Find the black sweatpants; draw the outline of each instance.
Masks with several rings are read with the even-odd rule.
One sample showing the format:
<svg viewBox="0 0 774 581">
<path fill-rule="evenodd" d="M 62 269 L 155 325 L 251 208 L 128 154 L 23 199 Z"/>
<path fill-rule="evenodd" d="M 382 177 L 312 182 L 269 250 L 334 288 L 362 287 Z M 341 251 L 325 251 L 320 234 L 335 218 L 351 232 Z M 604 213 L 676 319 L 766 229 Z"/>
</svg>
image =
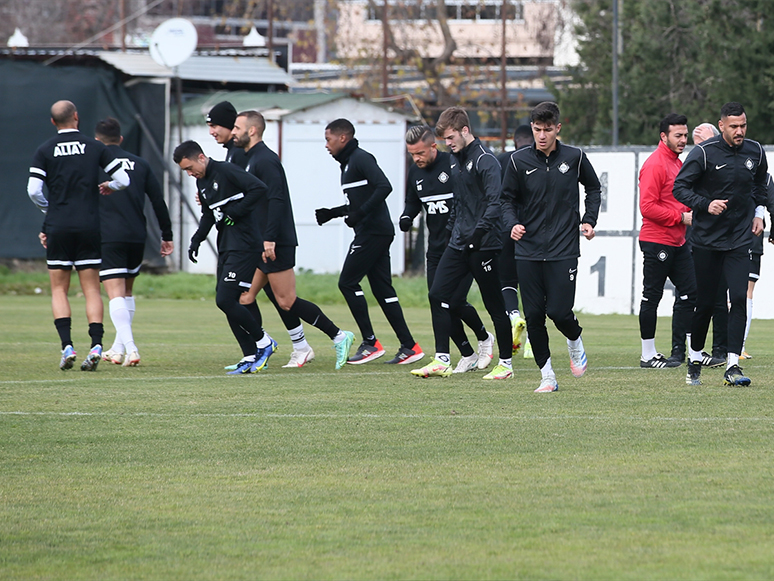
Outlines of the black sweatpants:
<svg viewBox="0 0 774 581">
<path fill-rule="evenodd" d="M 453 300 L 455 304 L 459 302 L 464 303 L 460 310 L 460 317 L 452 313 L 451 320 L 450 337 L 460 351 L 462 357 L 467 357 L 473 354 L 474 350 L 468 340 L 463 326 L 463 322 L 471 328 L 479 341 L 488 339 L 488 334 L 482 321 L 475 308 L 466 299 L 474 277 L 470 272 L 457 288 L 456 294 Z M 441 254 L 427 254 L 426 259 L 426 275 L 428 291 L 432 288 Z"/>
<path fill-rule="evenodd" d="M 582 330 L 573 311 L 578 270 L 576 258 L 554 261 L 539 261 L 517 260 L 518 277 L 520 282 L 523 310 L 536 364 L 542 369 L 550 357 L 549 339 L 546 325 L 546 316 L 552 320 L 557 328 L 567 339 L 575 340 L 580 337 Z"/>
<path fill-rule="evenodd" d="M 510 321 L 505 311 L 500 285 L 498 257 L 498 251 L 488 251 L 466 252 L 447 247 L 440 259 L 429 294 L 436 347 L 436 353 L 449 353 L 449 341 L 452 323 L 452 314 L 461 317 L 466 300 L 456 292 L 468 275 L 472 275 L 478 284 L 483 302 L 492 320 L 498 345 L 500 359 L 510 359 L 512 355 L 512 335 Z"/>
<path fill-rule="evenodd" d="M 699 352 L 704 348 L 710 320 L 717 301 L 718 291 L 723 274 L 728 285 L 728 293 L 731 306 L 728 316 L 728 352 L 740 354 L 742 349 L 746 319 L 746 302 L 747 284 L 750 266 L 750 253 L 748 247 L 727 251 L 717 251 L 694 247 L 693 256 L 697 287 L 696 308 L 691 323 L 691 348 Z"/>
<path fill-rule="evenodd" d="M 672 319 L 672 345 L 685 345 L 686 335 L 689 331 L 696 300 L 696 283 L 691 250 L 685 245 L 677 247 L 644 241 L 639 242 L 643 255 L 643 290 L 639 316 L 641 339 L 654 339 L 656 331 L 658 306 L 663 295 L 664 284 L 668 278 L 676 288 Z"/>
<path fill-rule="evenodd" d="M 499 263 L 501 285 L 506 311 L 509 313 L 519 310 L 518 291 L 518 276 L 514 254 L 514 241 L 510 236 L 510 232 L 503 233 L 503 247 L 499 258 L 500 264 Z"/>
<path fill-rule="evenodd" d="M 250 310 L 239 302 L 242 292 L 250 288 L 257 263 L 258 257 L 254 252 L 227 252 L 219 255 L 216 276 L 217 283 L 216 292 L 216 305 L 226 316 L 230 327 L 242 349 L 244 355 L 254 354 L 256 350 L 255 343 L 263 337 L 263 331 L 260 319 L 260 311 L 258 311 L 258 321 Z"/>
<path fill-rule="evenodd" d="M 393 236 L 378 236 L 357 234 L 351 244 L 339 278 L 339 287 L 359 328 L 363 340 L 369 340 L 375 336 L 369 314 L 366 300 L 360 282 L 367 276 L 372 291 L 389 323 L 399 339 L 401 346 L 410 349 L 416 345 L 407 325 L 395 290 L 391 282 L 391 268 L 389 251 Z"/>
</svg>

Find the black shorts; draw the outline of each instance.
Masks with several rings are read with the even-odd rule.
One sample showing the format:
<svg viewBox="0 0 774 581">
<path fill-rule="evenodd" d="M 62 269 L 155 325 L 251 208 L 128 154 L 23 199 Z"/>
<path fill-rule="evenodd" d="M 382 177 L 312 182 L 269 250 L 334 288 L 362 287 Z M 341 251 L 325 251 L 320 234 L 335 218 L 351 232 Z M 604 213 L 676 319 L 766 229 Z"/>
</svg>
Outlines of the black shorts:
<svg viewBox="0 0 774 581">
<path fill-rule="evenodd" d="M 751 256 L 750 270 L 748 280 L 749 281 L 754 283 L 758 281 L 760 276 L 761 262 L 761 254 L 752 253 Z"/>
<path fill-rule="evenodd" d="M 137 276 L 140 271 L 144 253 L 144 243 L 107 243 L 102 245 L 102 264 L 100 270 L 100 281 L 117 278 L 133 278 Z"/>
<path fill-rule="evenodd" d="M 90 269 L 98 269 L 101 265 L 101 235 L 99 231 L 89 231 L 61 232 L 54 231 L 47 232 L 46 249 L 47 265 L 49 269 L 71 270 L 74 266 L 77 270 Z"/>
<path fill-rule="evenodd" d="M 295 265 L 295 257 L 296 247 L 287 245 L 281 246 L 277 245 L 275 248 L 275 255 L 276 257 L 274 261 L 268 261 L 264 263 L 262 257 L 259 261 L 258 268 L 265 274 L 281 272 L 293 269 Z"/>
<path fill-rule="evenodd" d="M 237 252 L 233 251 L 220 254 L 217 269 L 217 286 L 224 284 L 237 286 L 243 293 L 250 289 L 260 256 L 256 253 L 252 252 Z"/>
</svg>

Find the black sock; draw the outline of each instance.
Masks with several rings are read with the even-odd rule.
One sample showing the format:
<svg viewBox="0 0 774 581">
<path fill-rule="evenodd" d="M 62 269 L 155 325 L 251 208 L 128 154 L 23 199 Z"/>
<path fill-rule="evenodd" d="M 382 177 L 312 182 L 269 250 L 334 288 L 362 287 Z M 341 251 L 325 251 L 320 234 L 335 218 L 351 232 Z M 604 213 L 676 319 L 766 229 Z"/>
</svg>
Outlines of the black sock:
<svg viewBox="0 0 774 581">
<path fill-rule="evenodd" d="M 104 328 L 103 323 L 89 323 L 89 335 L 91 338 L 91 348 L 102 344 L 104 333 Z"/>
<path fill-rule="evenodd" d="M 53 320 L 61 341 L 63 351 L 68 345 L 72 345 L 71 332 L 71 317 L 66 317 Z"/>
<path fill-rule="evenodd" d="M 262 315 L 256 301 L 252 301 L 251 303 L 244 305 L 248 310 L 258 325 L 262 327 Z"/>
<path fill-rule="evenodd" d="M 371 346 L 375 346 L 376 340 L 376 339 L 375 335 L 371 335 L 370 337 L 366 337 L 363 342 Z"/>
<path fill-rule="evenodd" d="M 339 329 L 322 311 L 316 304 L 297 297 L 289 311 L 297 316 L 302 320 L 318 328 L 332 339 L 336 337 Z"/>
</svg>

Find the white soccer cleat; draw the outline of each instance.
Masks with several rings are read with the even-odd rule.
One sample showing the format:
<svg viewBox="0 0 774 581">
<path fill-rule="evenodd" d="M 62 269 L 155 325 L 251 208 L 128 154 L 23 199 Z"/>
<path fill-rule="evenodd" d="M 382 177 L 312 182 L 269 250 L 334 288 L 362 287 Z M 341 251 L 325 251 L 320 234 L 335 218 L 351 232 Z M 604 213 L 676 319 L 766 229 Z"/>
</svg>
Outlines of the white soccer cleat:
<svg viewBox="0 0 774 581">
<path fill-rule="evenodd" d="M 291 355 L 289 362 L 282 368 L 299 368 L 312 361 L 316 358 L 313 350 L 310 346 L 309 350 L 303 351 L 294 350 Z"/>
<path fill-rule="evenodd" d="M 125 356 L 124 352 L 119 352 L 112 349 L 108 349 L 110 350 L 103 352 L 102 357 L 104 361 L 119 365 L 123 364 Z"/>
<path fill-rule="evenodd" d="M 533 391 L 536 393 L 548 393 L 558 391 L 558 384 L 555 375 L 552 374 L 551 376 L 547 377 L 541 379 L 541 382 L 538 388 Z"/>
<path fill-rule="evenodd" d="M 487 340 L 479 341 L 478 346 L 478 360 L 477 365 L 478 369 L 483 370 L 487 368 L 491 363 L 493 358 L 494 336 L 488 332 Z"/>
<path fill-rule="evenodd" d="M 475 352 L 471 355 L 466 357 L 462 357 L 453 371 L 453 373 L 463 373 L 476 370 L 479 357 Z"/>
<path fill-rule="evenodd" d="M 136 351 L 134 351 L 125 355 L 124 360 L 122 364 L 123 367 L 131 367 L 138 366 L 141 359 L 139 353 Z"/>
<path fill-rule="evenodd" d="M 585 374 L 587 367 L 587 357 L 582 342 L 579 347 L 575 348 L 571 347 L 569 339 L 567 342 L 568 350 L 570 358 L 570 365 L 571 371 L 574 377 L 579 378 Z"/>
</svg>

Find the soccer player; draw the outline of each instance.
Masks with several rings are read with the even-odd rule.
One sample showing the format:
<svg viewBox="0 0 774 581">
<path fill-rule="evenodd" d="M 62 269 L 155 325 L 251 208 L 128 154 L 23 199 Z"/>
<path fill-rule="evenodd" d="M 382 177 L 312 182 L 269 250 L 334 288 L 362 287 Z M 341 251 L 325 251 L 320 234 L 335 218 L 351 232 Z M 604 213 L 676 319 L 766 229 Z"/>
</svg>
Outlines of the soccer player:
<svg viewBox="0 0 774 581">
<path fill-rule="evenodd" d="M 702 351 L 716 298 L 720 272 L 725 274 L 731 306 L 728 319 L 728 351 L 724 383 L 733 386 L 750 385 L 751 381 L 738 365 L 743 343 L 746 314 L 747 283 L 750 267 L 749 251 L 753 236 L 762 233 L 764 211 L 767 200 L 766 191 L 767 159 L 760 144 L 746 138 L 747 118 L 743 106 L 735 101 L 723 105 L 719 122 L 720 136 L 706 140 L 690 152 L 675 180 L 673 191 L 675 198 L 693 209 L 692 246 L 698 293 L 691 326 L 688 370 L 686 382 L 691 385 L 700 385 Z"/>
<path fill-rule="evenodd" d="M 121 163 L 131 180 L 129 187 L 114 195 L 103 197 L 100 201 L 100 214 L 102 249 L 102 264 L 99 274 L 109 298 L 109 313 L 116 330 L 116 337 L 111 348 L 102 354 L 103 360 L 128 367 L 140 364 L 140 356 L 133 337 L 132 324 L 136 308 L 133 293 L 133 284 L 141 269 L 146 239 L 146 220 L 144 212 L 145 196 L 149 198 L 162 231 L 160 256 L 169 256 L 174 249 L 171 221 L 162 190 L 147 161 L 120 148 L 123 139 L 120 124 L 115 118 L 109 117 L 97 123 L 95 131 L 95 138 L 106 145 L 108 149 Z"/>
<path fill-rule="evenodd" d="M 67 294 L 70 286 L 71 270 L 75 266 L 86 302 L 86 311 L 92 348 L 80 368 L 85 371 L 95 371 L 102 355 L 103 323 L 103 305 L 100 293 L 99 270 L 101 263 L 99 196 L 128 187 L 130 179 L 120 163 L 105 145 L 79 132 L 79 117 L 75 105 L 71 101 L 59 100 L 51 108 L 51 122 L 56 127 L 58 134 L 40 146 L 34 156 L 30 169 L 27 191 L 34 204 L 46 214 L 40 238 L 46 252 L 51 286 L 54 323 L 61 341 L 62 349 L 60 367 L 63 371 L 72 368 L 77 357 L 71 337 L 71 309 Z M 100 168 L 113 179 L 101 183 L 98 182 Z M 44 183 L 48 189 L 48 198 L 43 193 Z"/>
<path fill-rule="evenodd" d="M 450 242 L 441 256 L 429 295 L 431 306 L 436 353 L 432 362 L 423 368 L 412 370 L 412 374 L 420 377 L 447 376 L 452 373 L 449 349 L 452 313 L 460 318 L 464 303 L 456 290 L 471 273 L 478 284 L 483 302 L 493 322 L 499 353 L 499 362 L 483 379 L 507 379 L 512 377 L 512 334 L 501 291 L 498 255 L 502 245 L 502 217 L 499 203 L 501 182 L 501 168 L 496 158 L 471 132 L 470 121 L 465 110 L 459 107 L 450 107 L 441 114 L 436 125 L 436 132 L 451 149 L 451 185 L 456 200 L 447 226 L 451 231 Z"/>
<path fill-rule="evenodd" d="M 241 328 L 249 335 L 255 348 L 252 355 L 246 355 L 236 369 L 227 373 L 232 375 L 254 373 L 262 370 L 277 347 L 276 342 L 264 333 L 261 324 L 238 299 L 243 291 L 250 288 L 260 255 L 258 251 L 260 241 L 254 211 L 260 197 L 266 195 L 266 185 L 255 177 L 231 163 L 215 161 L 205 156 L 199 144 L 193 141 L 187 141 L 177 146 L 172 157 L 180 168 L 196 179 L 202 211 L 199 227 L 192 237 L 188 253 L 191 261 L 195 263 L 201 242 L 205 240 L 213 225 L 217 228 L 218 265 L 217 270 L 216 304 L 225 314 L 232 330 Z"/>
<path fill-rule="evenodd" d="M 535 393 L 552 392 L 559 389 L 552 365 L 545 319 L 549 317 L 567 340 L 571 372 L 576 377 L 581 377 L 587 369 L 587 359 L 581 336 L 582 330 L 573 311 L 580 250 L 578 230 L 588 240 L 594 238 L 601 197 L 601 187 L 594 169 L 581 149 L 563 144 L 557 139 L 561 128 L 559 107 L 554 102 L 542 102 L 531 111 L 531 125 L 535 141 L 533 146 L 520 149 L 512 154 L 506 169 L 502 194 L 502 205 L 506 228 L 515 242 L 514 248 L 528 332 L 537 364 L 541 371 L 541 382 Z M 581 217 L 579 211 L 579 183 L 585 186 L 585 214 Z"/>
<path fill-rule="evenodd" d="M 676 288 L 672 324 L 673 344 L 678 337 L 684 346 L 695 304 L 696 284 L 690 248 L 685 239 L 686 225 L 690 225 L 692 216 L 690 208 L 677 201 L 672 193 L 674 180 L 682 164 L 679 158 L 687 143 L 688 130 L 686 116 L 672 113 L 663 118 L 660 124 L 660 141 L 656 150 L 644 163 L 639 174 L 640 208 L 642 216 L 642 226 L 640 232 L 640 245 L 643 255 L 643 291 L 639 316 L 641 340 L 641 353 L 640 368 L 657 368 L 678 367 L 682 361 L 677 357 L 667 358 L 656 350 L 655 339 L 658 306 L 663 294 L 664 283 L 668 277 Z"/>
<path fill-rule="evenodd" d="M 222 101 L 211 108 L 206 119 L 210 130 L 210 135 L 227 150 L 226 161 L 233 163 L 243 169 L 247 167 L 248 160 L 244 148 L 237 146 L 233 139 L 233 130 L 237 115 L 237 111 L 229 101 Z M 290 337 L 293 348 L 289 362 L 283 368 L 301 367 L 306 363 L 314 359 L 314 352 L 306 339 L 303 325 L 297 315 L 282 308 L 279 304 L 272 290 L 271 284 L 266 284 L 263 289 L 277 311 Z M 240 298 L 240 302 L 246 306 L 256 320 L 262 320 L 262 316 L 255 300 L 255 293 L 244 294 Z M 250 341 L 242 335 L 243 355 L 251 355 Z M 235 370 L 241 362 L 227 366 L 225 370 Z"/>
<path fill-rule="evenodd" d="M 315 213 L 318 224 L 322 225 L 335 218 L 345 217 L 345 224 L 355 231 L 355 236 L 343 264 L 339 279 L 339 287 L 359 328 L 363 340 L 356 353 L 346 361 L 351 364 L 363 364 L 381 357 L 386 351 L 374 334 L 365 297 L 360 283 L 367 275 L 371 289 L 400 343 L 400 347 L 395 357 L 387 362 L 391 364 L 408 364 L 423 358 L 424 354 L 413 338 L 405 320 L 396 292 L 392 285 L 389 248 L 394 238 L 394 229 L 385 200 L 392 190 L 392 186 L 372 155 L 359 147 L 353 124 L 348 119 L 336 119 L 325 127 L 326 149 L 341 166 L 341 187 L 348 200 L 347 204 L 333 208 L 318 208 Z"/>
<path fill-rule="evenodd" d="M 503 296 L 507 312 L 511 321 L 513 337 L 513 355 L 518 354 L 519 350 L 524 346 L 523 358 L 535 358 L 526 333 L 526 322 L 519 311 L 518 286 L 518 277 L 514 255 L 514 241 L 510 236 L 510 232 L 503 230 L 503 249 L 500 254 L 500 275 Z M 516 150 L 532 145 L 534 141 L 531 126 L 524 124 L 517 127 L 514 133 L 514 145 Z M 501 166 L 503 178 L 511 152 L 509 151 L 498 154 L 497 159 Z"/>
<path fill-rule="evenodd" d="M 256 211 L 260 233 L 263 239 L 262 259 L 253 279 L 251 288 L 243 294 L 242 304 L 254 304 L 257 292 L 270 282 L 277 302 L 281 308 L 318 328 L 332 339 L 336 355 L 336 369 L 343 367 L 347 360 L 355 335 L 349 331 L 343 331 L 330 320 L 318 306 L 297 296 L 294 270 L 297 241 L 296 231 L 286 174 L 279 158 L 262 140 L 266 125 L 264 118 L 257 110 L 238 113 L 233 130 L 234 143 L 245 150 L 247 162 L 246 170 L 265 183 L 268 189 L 267 194 L 259 200 Z M 292 359 L 285 367 L 300 367 L 315 356 L 311 348 L 307 351 L 299 351 L 297 359 Z"/>
<path fill-rule="evenodd" d="M 428 125 L 410 127 L 405 137 L 407 151 L 415 162 L 408 171 L 404 209 L 399 221 L 400 229 L 406 233 L 410 230 L 414 219 L 424 208 L 429 236 L 426 257 L 426 274 L 428 290 L 432 287 L 439 261 L 449 242 L 450 232 L 447 228 L 448 221 L 454 202 L 454 195 L 451 185 L 450 153 L 438 151 L 434 131 Z M 476 369 L 486 369 L 493 357 L 494 336 L 486 331 L 485 327 L 474 307 L 467 302 L 467 296 L 473 277 L 470 273 L 456 290 L 460 297 L 455 297 L 455 302 L 463 303 L 460 317 L 452 315 L 450 336 L 459 349 L 462 356 L 453 373 L 461 373 Z M 468 340 L 462 324 L 463 320 L 473 330 L 478 339 L 478 353 L 474 352 Z"/>
</svg>

